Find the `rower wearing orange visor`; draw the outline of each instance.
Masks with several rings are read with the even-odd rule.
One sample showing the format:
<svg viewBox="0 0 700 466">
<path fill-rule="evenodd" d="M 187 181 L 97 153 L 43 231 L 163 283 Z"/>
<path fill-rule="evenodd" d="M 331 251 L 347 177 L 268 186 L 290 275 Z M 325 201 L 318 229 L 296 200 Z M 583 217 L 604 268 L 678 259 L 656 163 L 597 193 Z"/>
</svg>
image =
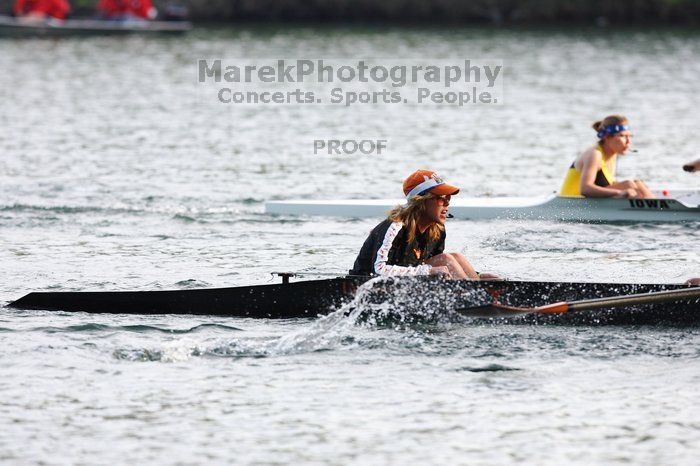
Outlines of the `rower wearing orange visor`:
<svg viewBox="0 0 700 466">
<path fill-rule="evenodd" d="M 451 196 L 459 193 L 459 188 L 448 184 L 431 170 L 418 170 L 409 176 L 403 183 L 403 190 L 407 203 L 396 207 L 388 214 L 387 218 L 372 230 L 361 248 L 350 274 L 354 275 L 405 276 L 437 274 L 456 279 L 498 278 L 492 274 L 478 274 L 462 254 L 444 252 L 446 235 L 445 228 Z"/>
</svg>

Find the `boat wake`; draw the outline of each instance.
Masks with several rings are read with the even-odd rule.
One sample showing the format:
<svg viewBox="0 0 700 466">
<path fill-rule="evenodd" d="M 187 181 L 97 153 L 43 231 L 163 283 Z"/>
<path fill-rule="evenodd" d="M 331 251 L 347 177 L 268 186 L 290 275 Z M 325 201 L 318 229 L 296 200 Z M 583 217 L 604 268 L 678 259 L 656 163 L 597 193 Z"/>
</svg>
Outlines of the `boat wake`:
<svg viewBox="0 0 700 466">
<path fill-rule="evenodd" d="M 434 286 L 434 282 L 421 280 L 411 281 L 382 277 L 378 277 L 367 282 L 359 287 L 353 300 L 343 305 L 335 311 L 313 322 L 308 326 L 286 335 L 271 343 L 266 355 L 281 355 L 332 350 L 341 347 L 372 346 L 371 342 L 362 340 L 366 338 L 376 338 L 376 334 L 363 332 L 386 329 L 403 332 L 415 336 L 440 331 L 440 325 L 449 325 L 457 322 L 462 323 L 467 319 L 453 311 L 468 303 L 475 306 L 491 301 L 490 295 L 480 289 L 473 289 L 464 290 L 460 293 Z"/>
<path fill-rule="evenodd" d="M 245 331 L 238 333 L 234 339 L 229 338 L 212 341 L 196 341 L 190 336 L 183 335 L 179 338 L 163 342 L 159 348 L 139 349 L 117 349 L 113 354 L 115 358 L 134 361 L 178 362 L 195 357 L 252 358 L 275 357 L 342 349 L 371 348 L 398 345 L 415 349 L 425 341 L 427 335 L 441 332 L 456 323 L 463 323 L 468 319 L 453 311 L 466 305 L 479 305 L 490 301 L 491 297 L 480 288 L 435 287 L 436 281 L 416 280 L 400 280 L 378 277 L 363 284 L 359 287 L 353 299 L 327 315 L 312 321 L 304 320 L 304 324 L 291 332 L 272 337 L 254 337 L 247 335 Z"/>
</svg>

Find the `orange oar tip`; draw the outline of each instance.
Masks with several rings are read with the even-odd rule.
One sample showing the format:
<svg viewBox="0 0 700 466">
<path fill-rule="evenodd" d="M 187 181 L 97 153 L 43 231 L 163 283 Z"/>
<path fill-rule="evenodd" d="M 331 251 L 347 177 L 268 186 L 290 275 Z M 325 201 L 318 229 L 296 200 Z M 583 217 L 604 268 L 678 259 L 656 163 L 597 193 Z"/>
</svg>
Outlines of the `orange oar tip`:
<svg viewBox="0 0 700 466">
<path fill-rule="evenodd" d="M 565 302 L 561 302 L 535 308 L 538 313 L 549 314 L 564 313 L 569 310 L 569 304 Z"/>
</svg>

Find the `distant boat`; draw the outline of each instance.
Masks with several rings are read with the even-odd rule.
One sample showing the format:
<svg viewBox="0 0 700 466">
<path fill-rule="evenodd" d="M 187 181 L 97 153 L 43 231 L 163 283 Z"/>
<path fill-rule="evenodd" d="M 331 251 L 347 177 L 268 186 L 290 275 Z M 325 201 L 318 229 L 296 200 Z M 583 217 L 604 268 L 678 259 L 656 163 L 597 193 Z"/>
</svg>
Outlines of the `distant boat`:
<svg viewBox="0 0 700 466">
<path fill-rule="evenodd" d="M 667 196 L 659 199 L 629 199 L 566 197 L 551 195 L 540 197 L 518 197 L 468 198 L 457 196 L 450 201 L 449 212 L 454 218 L 464 220 L 505 219 L 552 220 L 579 222 L 700 222 L 700 190 L 681 190 L 667 191 Z M 366 217 L 382 218 L 393 207 L 404 202 L 400 199 L 356 199 L 334 200 L 300 199 L 292 200 L 267 201 L 265 207 L 266 213 L 281 215 L 299 215 L 355 218 Z"/>
<path fill-rule="evenodd" d="M 25 37 L 54 37 L 96 35 L 157 34 L 181 34 L 190 31 L 193 26 L 189 21 L 149 21 L 131 20 L 123 21 L 84 19 L 57 20 L 51 19 L 44 22 L 36 23 L 25 22 L 13 17 L 0 15 L 0 36 Z"/>
</svg>

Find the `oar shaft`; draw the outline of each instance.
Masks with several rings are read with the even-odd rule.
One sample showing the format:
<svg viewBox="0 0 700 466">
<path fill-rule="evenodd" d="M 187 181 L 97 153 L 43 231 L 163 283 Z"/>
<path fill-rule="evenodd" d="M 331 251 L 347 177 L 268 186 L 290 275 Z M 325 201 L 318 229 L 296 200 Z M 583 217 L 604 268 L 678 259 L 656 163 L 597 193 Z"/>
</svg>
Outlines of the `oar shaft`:
<svg viewBox="0 0 700 466">
<path fill-rule="evenodd" d="M 544 306 L 542 312 L 564 312 L 581 311 L 608 308 L 624 307 L 636 305 L 662 303 L 696 299 L 700 299 L 700 288 L 692 288 L 690 289 L 679 289 L 631 295 L 584 300 L 568 303 L 565 310 L 560 309 L 554 310 L 555 305 L 549 306 Z M 551 307 L 553 310 L 546 309 Z"/>
<path fill-rule="evenodd" d="M 532 313 L 547 314 L 559 314 L 570 312 L 623 307 L 638 305 L 695 300 L 700 300 L 700 287 L 693 287 L 621 296 L 616 296 L 568 302 L 559 302 L 547 305 L 535 307 L 519 307 L 506 305 L 496 302 L 486 305 L 481 305 L 457 310 L 460 314 L 471 317 L 506 317 Z"/>
</svg>

